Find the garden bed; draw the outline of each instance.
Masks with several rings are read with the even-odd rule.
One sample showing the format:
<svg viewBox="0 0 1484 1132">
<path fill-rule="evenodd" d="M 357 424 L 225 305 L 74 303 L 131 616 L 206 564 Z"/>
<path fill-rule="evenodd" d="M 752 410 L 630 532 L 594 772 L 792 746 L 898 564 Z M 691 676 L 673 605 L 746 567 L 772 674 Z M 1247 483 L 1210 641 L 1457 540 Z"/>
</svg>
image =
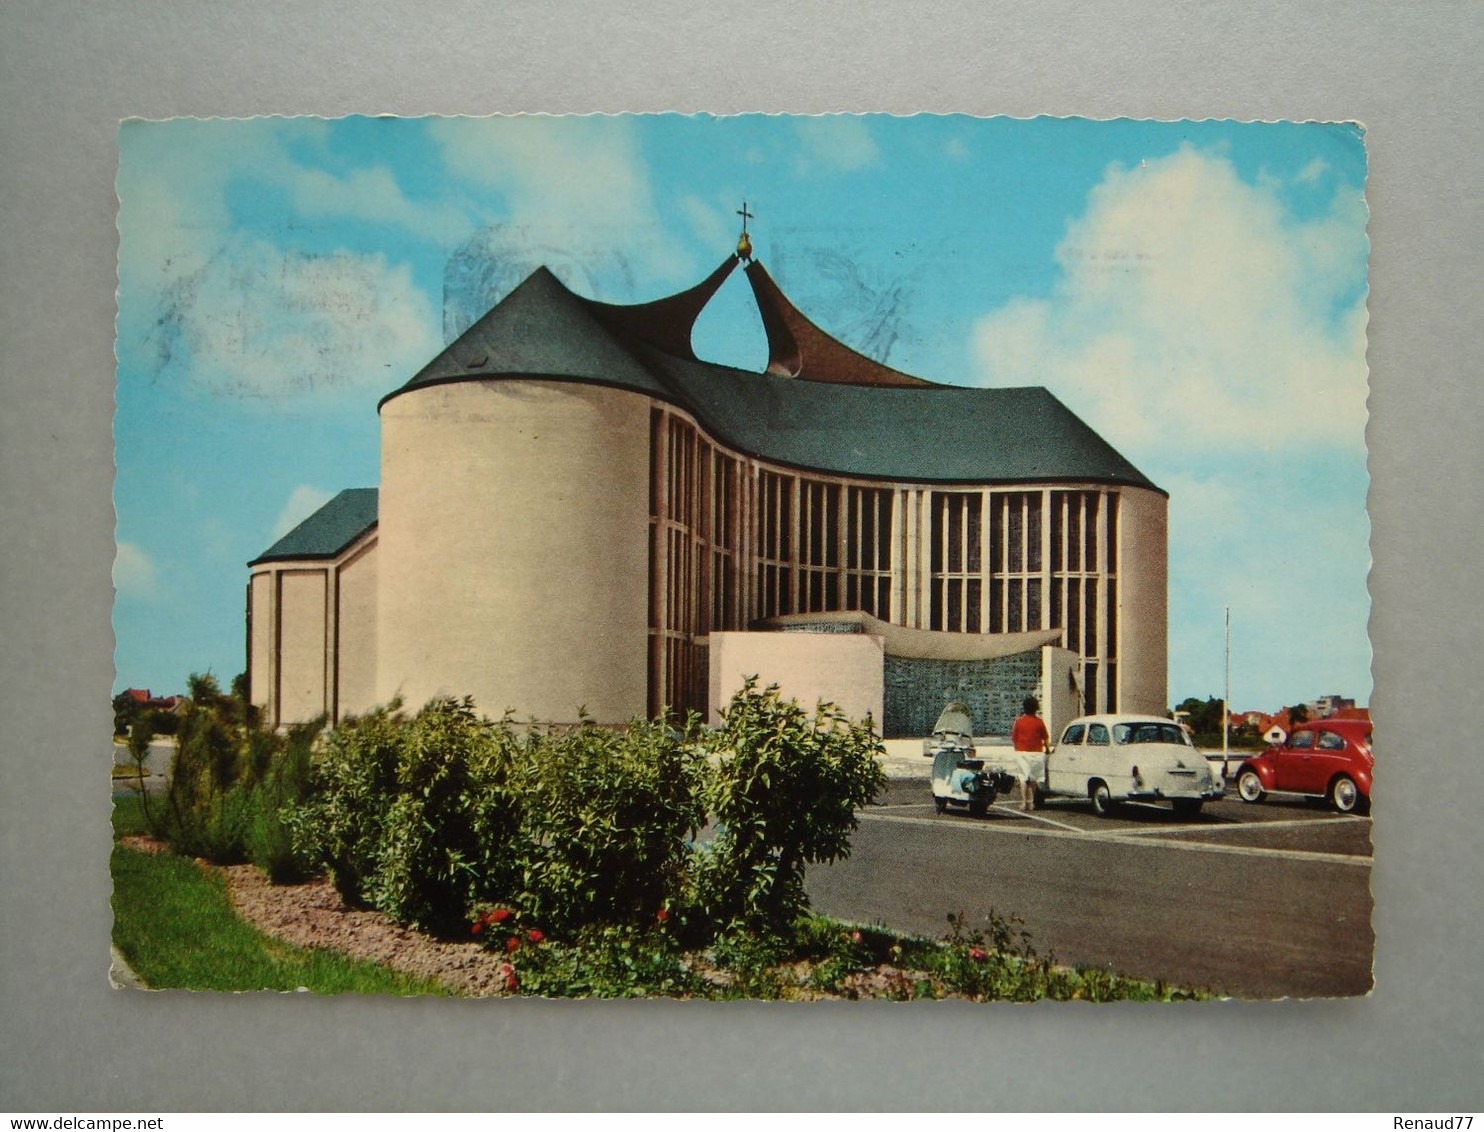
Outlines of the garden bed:
<svg viewBox="0 0 1484 1132">
<path fill-rule="evenodd" d="M 447 941 L 398 925 L 382 912 L 347 908 L 328 879 L 320 878 L 296 885 L 274 885 L 252 864 L 224 866 L 229 893 L 239 915 L 264 933 L 302 947 L 333 950 L 409 974 L 435 979 L 462 995 L 496 994 L 504 979 L 502 959 L 475 942 Z"/>
<path fill-rule="evenodd" d="M 545 941 L 534 945 L 522 937 L 519 953 L 511 955 L 478 942 L 443 939 L 397 924 L 382 912 L 347 907 L 325 877 L 290 885 L 274 885 L 253 865 L 214 866 L 198 859 L 193 864 L 206 875 L 220 877 L 237 916 L 264 935 L 309 952 L 340 955 L 410 977 L 416 984 L 388 984 L 391 993 L 408 993 L 407 986 L 438 984 L 457 995 L 473 997 L 527 993 L 560 997 L 625 997 L 636 995 L 695 998 L 846 999 L 1162 999 L 1196 997 L 1189 992 L 1097 971 L 1074 971 L 1028 957 L 986 949 L 981 942 L 929 941 L 813 918 L 800 939 L 807 956 L 779 957 L 735 941 L 730 946 L 693 953 L 676 953 L 651 934 L 609 933 L 588 948 Z M 169 848 L 153 838 L 137 835 L 120 838 L 121 849 L 134 853 L 169 855 Z M 217 989 L 247 989 L 239 982 Z"/>
</svg>

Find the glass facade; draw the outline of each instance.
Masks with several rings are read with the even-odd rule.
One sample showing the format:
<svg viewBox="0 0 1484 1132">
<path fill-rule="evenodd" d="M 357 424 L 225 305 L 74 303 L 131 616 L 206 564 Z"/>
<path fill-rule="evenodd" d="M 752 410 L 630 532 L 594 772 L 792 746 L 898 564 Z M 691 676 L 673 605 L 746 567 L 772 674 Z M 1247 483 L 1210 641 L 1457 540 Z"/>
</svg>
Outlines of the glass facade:
<svg viewBox="0 0 1484 1132">
<path fill-rule="evenodd" d="M 650 710 L 704 710 L 707 688 L 704 636 L 713 630 L 747 629 L 771 617 L 856 610 L 899 625 L 952 633 L 991 634 L 1060 630 L 1064 646 L 1080 656 L 1080 692 L 1086 712 L 1118 709 L 1118 587 L 1119 491 L 1044 487 L 946 489 L 864 483 L 775 467 L 719 448 L 685 416 L 659 404 L 652 409 L 651 456 Z"/>
</svg>

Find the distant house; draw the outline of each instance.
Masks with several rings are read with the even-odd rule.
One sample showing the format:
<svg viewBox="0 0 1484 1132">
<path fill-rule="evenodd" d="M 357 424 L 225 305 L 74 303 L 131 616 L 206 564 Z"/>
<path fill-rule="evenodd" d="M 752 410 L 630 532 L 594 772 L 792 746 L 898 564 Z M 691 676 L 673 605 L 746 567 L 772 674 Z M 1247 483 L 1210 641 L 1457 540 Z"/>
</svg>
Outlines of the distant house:
<svg viewBox="0 0 1484 1132">
<path fill-rule="evenodd" d="M 1280 744 L 1285 742 L 1293 727 L 1290 709 L 1285 708 L 1277 713 L 1266 717 L 1261 734 L 1265 741 L 1274 744 Z"/>
<path fill-rule="evenodd" d="M 189 705 L 189 700 L 181 695 L 171 695 L 160 697 L 154 697 L 149 689 L 127 688 L 121 695 L 127 697 L 139 709 L 151 709 L 176 715 L 181 714 Z"/>
<path fill-rule="evenodd" d="M 1318 697 L 1304 706 L 1308 708 L 1310 719 L 1318 719 L 1336 717 L 1339 712 L 1356 709 L 1356 704 L 1354 699 L 1344 697 L 1338 694 L 1329 694 Z"/>
</svg>

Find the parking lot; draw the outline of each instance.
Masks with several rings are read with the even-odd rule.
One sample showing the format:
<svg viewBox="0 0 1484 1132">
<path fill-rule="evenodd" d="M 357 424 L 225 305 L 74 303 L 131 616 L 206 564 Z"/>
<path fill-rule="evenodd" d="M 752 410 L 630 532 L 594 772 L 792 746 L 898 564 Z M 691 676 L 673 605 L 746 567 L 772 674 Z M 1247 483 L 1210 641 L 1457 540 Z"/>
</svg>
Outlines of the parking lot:
<svg viewBox="0 0 1484 1132">
<path fill-rule="evenodd" d="M 1018 795 L 1000 798 L 981 819 L 959 809 L 936 813 L 927 777 L 912 766 L 910 776 L 894 775 L 878 804 L 863 811 L 849 860 L 809 871 L 810 895 L 822 912 L 940 937 L 948 914 L 962 914 L 968 924 L 986 924 L 990 913 L 1020 916 L 1038 949 L 1068 964 L 1088 964 L 1239 997 L 1306 997 L 1363 994 L 1371 987 L 1371 818 L 1336 814 L 1317 803 L 1277 796 L 1249 806 L 1230 794 L 1193 817 L 1176 817 L 1168 805 L 1124 803 L 1109 817 L 1097 817 L 1088 802 L 1055 800 L 1031 814 L 1020 811 Z"/>
<path fill-rule="evenodd" d="M 1168 804 L 1124 802 L 1108 817 L 1097 817 L 1087 801 L 1050 799 L 1042 811 L 1022 812 L 1018 796 L 1001 796 L 983 819 L 969 817 L 966 810 L 953 808 L 937 815 L 926 778 L 892 778 L 872 816 L 887 816 L 981 827 L 986 830 L 1099 840 L 1145 839 L 1172 848 L 1180 846 L 1248 855 L 1302 858 L 1312 853 L 1344 858 L 1346 864 L 1370 865 L 1370 817 L 1336 814 L 1319 802 L 1296 797 L 1272 796 L 1256 806 L 1243 803 L 1230 790 L 1224 800 L 1208 803 L 1196 817 L 1177 817 Z"/>
</svg>

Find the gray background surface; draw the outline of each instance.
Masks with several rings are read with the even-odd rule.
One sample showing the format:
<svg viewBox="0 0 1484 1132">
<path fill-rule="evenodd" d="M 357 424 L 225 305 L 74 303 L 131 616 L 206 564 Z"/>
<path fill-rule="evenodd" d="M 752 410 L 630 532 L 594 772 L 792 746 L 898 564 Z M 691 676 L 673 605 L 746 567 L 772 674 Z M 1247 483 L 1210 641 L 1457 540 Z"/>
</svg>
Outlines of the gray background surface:
<svg viewBox="0 0 1484 1132">
<path fill-rule="evenodd" d="M 1430 1110 L 1481 1107 L 1480 842 L 1476 757 L 1467 740 L 1478 706 L 1481 464 L 1481 170 L 1479 65 L 1484 11 L 1477 3 L 1005 4 L 756 3 L 702 16 L 686 4 L 443 3 L 430 13 L 411 3 L 12 3 L 0 7 L 0 244 L 4 411 L 0 435 L 0 736 L 7 773 L 0 801 L 0 1110 L 106 1110 L 658 1108 L 1145 1108 Z M 121 116 L 668 110 L 849 110 L 1362 120 L 1368 127 L 1373 254 L 1370 336 L 1375 714 L 1387 739 L 1376 810 L 1377 990 L 1364 1001 L 1173 1006 L 442 1002 L 113 992 L 108 985 L 108 774 L 99 740 L 109 726 L 115 128 Z"/>
</svg>

